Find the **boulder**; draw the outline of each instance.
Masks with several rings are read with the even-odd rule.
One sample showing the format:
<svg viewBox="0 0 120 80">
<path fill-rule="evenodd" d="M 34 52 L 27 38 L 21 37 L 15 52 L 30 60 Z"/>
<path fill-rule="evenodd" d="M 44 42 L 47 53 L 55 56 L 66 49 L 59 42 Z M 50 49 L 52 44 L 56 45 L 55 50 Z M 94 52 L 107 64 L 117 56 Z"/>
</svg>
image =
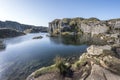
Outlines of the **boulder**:
<svg viewBox="0 0 120 80">
<path fill-rule="evenodd" d="M 87 53 L 91 55 L 99 55 L 104 53 L 104 51 L 108 51 L 109 49 L 109 52 L 112 48 L 112 47 L 108 45 L 102 46 L 97 46 L 93 45 L 88 48 L 87 49 Z"/>
</svg>

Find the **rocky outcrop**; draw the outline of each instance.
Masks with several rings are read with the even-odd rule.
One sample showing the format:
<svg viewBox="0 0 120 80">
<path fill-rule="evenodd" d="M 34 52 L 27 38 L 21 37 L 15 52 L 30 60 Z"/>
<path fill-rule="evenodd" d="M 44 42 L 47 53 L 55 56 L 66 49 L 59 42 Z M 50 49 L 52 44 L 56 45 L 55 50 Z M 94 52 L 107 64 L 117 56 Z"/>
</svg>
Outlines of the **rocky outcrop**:
<svg viewBox="0 0 120 80">
<path fill-rule="evenodd" d="M 119 33 L 120 31 L 120 18 L 116 19 L 113 19 L 106 21 L 108 26 L 110 26 L 111 33 Z"/>
<path fill-rule="evenodd" d="M 120 19 L 116 19 L 106 20 L 105 21 L 97 19 L 98 18 L 91 18 L 87 19 L 83 18 L 71 18 L 73 19 L 69 18 L 66 18 L 62 19 L 56 19 L 53 21 L 49 23 L 49 32 L 52 33 L 59 33 L 68 31 L 69 32 L 76 32 L 91 33 L 93 36 L 94 34 L 113 33 L 111 34 L 115 33 L 119 33 L 120 31 Z"/>
<path fill-rule="evenodd" d="M 24 33 L 16 30 L 11 29 L 7 29 L 3 28 L 5 29 L 0 29 L 0 38 L 6 38 L 19 36 L 24 35 Z"/>
<path fill-rule="evenodd" d="M 72 65 L 71 69 L 73 72 L 74 73 L 70 76 L 63 76 L 61 77 L 58 70 L 55 69 L 55 65 L 50 66 L 48 67 L 44 67 L 32 73 L 27 79 L 28 80 L 120 80 L 120 60 L 117 52 L 115 51 L 118 49 L 114 49 L 113 51 L 113 47 L 109 45 L 101 46 L 97 46 L 93 45 L 88 48 L 86 53 L 82 53 L 84 54 L 80 56 L 80 59 L 73 64 Z M 37 74 L 37 77 L 34 76 Z M 39 73 L 39 77 L 38 75 Z"/>
<path fill-rule="evenodd" d="M 17 30 L 18 31 L 23 32 L 30 29 L 30 32 L 34 33 L 35 32 L 47 32 L 47 27 L 40 26 L 36 26 L 23 24 L 17 23 L 19 22 L 8 21 L 2 22 L 4 21 L 0 21 L 0 28 L 4 28 Z"/>
<path fill-rule="evenodd" d="M 35 28 L 27 29 L 23 32 L 26 33 L 35 33 L 44 32 L 48 32 L 48 28 L 46 27 L 33 27 Z"/>
<path fill-rule="evenodd" d="M 108 32 L 109 28 L 107 25 L 101 22 L 96 22 L 98 23 L 90 23 L 86 24 L 82 23 L 81 26 L 81 30 L 85 33 L 91 33 L 92 35 L 97 34 L 104 33 Z"/>
<path fill-rule="evenodd" d="M 92 79 L 97 80 L 120 80 L 120 76 L 115 74 L 104 68 L 98 65 L 94 64 L 93 63 L 90 75 L 85 79 L 88 80 L 94 80 Z"/>
<path fill-rule="evenodd" d="M 117 57 L 117 53 L 114 52 L 116 51 L 112 51 L 112 47 L 108 45 L 104 46 L 97 46 L 93 45 L 91 46 L 87 49 L 87 53 L 85 53 L 81 56 L 79 61 L 78 62 L 80 67 L 79 68 L 85 67 L 83 68 L 86 69 L 87 69 L 89 73 L 88 73 L 84 75 L 84 73 L 81 74 L 83 75 L 80 78 L 80 80 L 93 80 L 91 79 L 98 80 L 120 80 L 120 72 L 119 74 L 120 68 L 120 60 L 118 56 Z M 83 76 L 85 77 L 81 78 Z M 86 63 L 87 61 L 87 65 Z M 85 72 L 87 72 L 86 70 Z"/>
<path fill-rule="evenodd" d="M 41 36 L 35 36 L 37 37 L 33 37 L 33 39 L 40 39 L 44 37 Z"/>
<path fill-rule="evenodd" d="M 88 49 L 87 47 L 87 51 L 90 55 L 94 56 L 95 55 L 99 55 L 103 54 L 105 50 L 111 50 L 111 46 L 106 45 L 104 46 L 97 46 L 94 45 L 90 46 Z"/>
</svg>

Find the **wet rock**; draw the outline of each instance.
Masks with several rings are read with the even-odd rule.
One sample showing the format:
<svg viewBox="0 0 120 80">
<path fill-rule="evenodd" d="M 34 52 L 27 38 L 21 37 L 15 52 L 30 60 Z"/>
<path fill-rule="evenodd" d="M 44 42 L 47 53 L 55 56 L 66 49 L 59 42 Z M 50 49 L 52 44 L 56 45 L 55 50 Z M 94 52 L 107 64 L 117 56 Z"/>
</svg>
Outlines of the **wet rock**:
<svg viewBox="0 0 120 80">
<path fill-rule="evenodd" d="M 38 37 L 33 37 L 33 39 L 40 39 L 44 37 L 41 36 L 36 36 Z"/>
</svg>

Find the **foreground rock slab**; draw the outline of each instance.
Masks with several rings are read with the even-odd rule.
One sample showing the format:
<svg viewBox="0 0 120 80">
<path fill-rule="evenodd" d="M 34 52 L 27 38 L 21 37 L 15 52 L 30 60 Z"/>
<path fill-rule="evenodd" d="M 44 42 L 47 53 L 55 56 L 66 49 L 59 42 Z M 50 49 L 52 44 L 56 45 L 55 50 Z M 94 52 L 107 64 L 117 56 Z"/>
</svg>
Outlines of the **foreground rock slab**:
<svg viewBox="0 0 120 80">
<path fill-rule="evenodd" d="M 104 69 L 106 68 L 101 67 L 98 65 L 94 64 L 92 67 L 91 74 L 85 79 L 88 80 L 94 80 L 92 79 L 97 80 L 120 80 L 120 76 L 113 73 L 108 70 Z"/>
</svg>

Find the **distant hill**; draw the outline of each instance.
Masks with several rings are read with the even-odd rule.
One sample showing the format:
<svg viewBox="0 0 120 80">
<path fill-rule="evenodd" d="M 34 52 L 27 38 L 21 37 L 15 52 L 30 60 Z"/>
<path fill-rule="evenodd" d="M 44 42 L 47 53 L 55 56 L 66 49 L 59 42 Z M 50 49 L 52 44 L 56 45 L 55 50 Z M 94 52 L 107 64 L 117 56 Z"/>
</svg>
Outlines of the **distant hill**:
<svg viewBox="0 0 120 80">
<path fill-rule="evenodd" d="M 35 32 L 35 31 L 38 32 L 47 32 L 48 28 L 47 27 L 39 26 L 30 25 L 22 24 L 17 22 L 11 21 L 7 21 L 3 22 L 5 21 L 0 21 L 0 28 L 4 28 L 17 30 L 18 31 L 23 32 L 30 29 L 30 31 Z"/>
<path fill-rule="evenodd" d="M 0 29 L 0 38 L 6 38 L 19 36 L 25 35 L 25 33 L 12 29 Z"/>
</svg>

